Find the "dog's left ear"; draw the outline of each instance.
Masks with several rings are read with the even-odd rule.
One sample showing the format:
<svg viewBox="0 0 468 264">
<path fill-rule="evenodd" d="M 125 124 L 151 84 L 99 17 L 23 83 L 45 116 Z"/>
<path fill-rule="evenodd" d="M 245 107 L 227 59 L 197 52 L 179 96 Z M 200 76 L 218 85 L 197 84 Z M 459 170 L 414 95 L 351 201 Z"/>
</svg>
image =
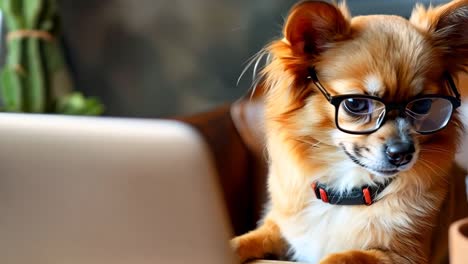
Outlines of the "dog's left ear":
<svg viewBox="0 0 468 264">
<path fill-rule="evenodd" d="M 428 33 L 430 38 L 433 42 L 434 47 L 441 52 L 445 62 L 445 68 L 453 73 L 463 70 L 467 71 L 468 61 L 468 0 L 456 0 L 447 4 L 433 8 L 433 7 L 426 9 L 421 5 L 417 5 L 413 11 L 410 20 L 412 24 Z"/>
</svg>

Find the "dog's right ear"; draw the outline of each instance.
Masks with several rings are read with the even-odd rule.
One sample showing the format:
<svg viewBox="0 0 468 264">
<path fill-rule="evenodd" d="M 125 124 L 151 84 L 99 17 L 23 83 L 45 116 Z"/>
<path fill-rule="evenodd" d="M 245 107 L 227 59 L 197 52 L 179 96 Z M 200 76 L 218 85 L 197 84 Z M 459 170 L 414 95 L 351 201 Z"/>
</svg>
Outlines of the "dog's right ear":
<svg viewBox="0 0 468 264">
<path fill-rule="evenodd" d="M 292 8 L 286 22 L 284 29 L 284 35 L 285 39 L 291 47 L 294 54 L 301 56 L 316 56 L 327 48 L 331 44 L 336 41 L 345 37 L 349 31 L 350 25 L 350 18 L 347 9 L 344 4 L 338 7 L 328 3 L 320 1 L 306 1 L 298 4 Z"/>
</svg>

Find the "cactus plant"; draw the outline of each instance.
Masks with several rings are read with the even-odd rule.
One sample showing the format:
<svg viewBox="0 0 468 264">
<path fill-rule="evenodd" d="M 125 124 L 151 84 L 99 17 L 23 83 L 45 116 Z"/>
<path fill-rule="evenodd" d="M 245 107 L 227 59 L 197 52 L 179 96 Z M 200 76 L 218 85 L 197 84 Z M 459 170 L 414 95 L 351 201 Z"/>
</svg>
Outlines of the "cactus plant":
<svg viewBox="0 0 468 264">
<path fill-rule="evenodd" d="M 95 98 L 85 98 L 80 92 L 74 92 L 70 85 L 65 64 L 59 39 L 59 19 L 56 0 L 0 0 L 0 6 L 8 31 L 6 47 L 6 61 L 0 73 L 0 97 L 2 104 L 0 110 L 8 112 L 49 113 L 54 113 L 78 115 L 97 115 L 103 112 L 103 105 Z"/>
</svg>

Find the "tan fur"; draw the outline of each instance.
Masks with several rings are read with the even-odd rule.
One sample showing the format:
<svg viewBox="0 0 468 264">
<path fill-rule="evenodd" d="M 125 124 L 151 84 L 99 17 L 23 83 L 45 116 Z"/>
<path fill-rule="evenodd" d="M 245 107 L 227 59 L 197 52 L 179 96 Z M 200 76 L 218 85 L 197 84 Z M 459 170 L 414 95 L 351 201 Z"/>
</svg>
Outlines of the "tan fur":
<svg viewBox="0 0 468 264">
<path fill-rule="evenodd" d="M 372 94 L 391 102 L 403 102 L 419 94 L 449 94 L 442 74 L 447 70 L 453 75 L 457 74 L 468 60 L 468 38 L 452 39 L 460 36 L 440 27 L 453 20 L 449 15 L 461 8 L 468 8 L 468 1 L 455 1 L 442 7 L 426 9 L 418 5 L 409 21 L 397 16 L 366 16 L 351 18 L 344 6 L 336 7 L 323 3 L 305 2 L 293 7 L 284 29 L 284 38 L 274 42 L 267 48 L 273 59 L 264 69 L 264 81 L 268 88 L 265 95 L 265 121 L 268 153 L 270 158 L 268 189 L 270 198 L 263 226 L 232 241 L 242 261 L 272 254 L 282 255 L 289 244 L 293 258 L 305 261 L 319 261 L 323 264 L 342 263 L 424 263 L 441 261 L 443 253 L 433 250 L 446 248 L 445 229 L 455 214 L 453 210 L 444 210 L 454 201 L 453 182 L 462 179 L 463 172 L 455 172 L 453 162 L 461 127 L 457 113 L 445 129 L 433 135 L 413 135 L 418 157 L 411 169 L 400 172 L 379 197 L 379 201 L 370 206 L 336 206 L 326 204 L 316 198 L 310 187 L 311 183 L 318 180 L 342 190 L 383 181 L 384 179 L 353 163 L 338 146 L 358 146 L 367 149 L 364 155 L 371 158 L 379 154 L 379 146 L 397 133 L 397 123 L 389 121 L 377 131 L 369 135 L 352 135 L 338 131 L 334 123 L 334 108 L 307 78 L 309 68 L 313 66 L 317 71 L 320 81 L 332 95 L 368 92 L 369 80 L 373 82 Z M 433 228 L 440 223 L 440 230 Z"/>
<path fill-rule="evenodd" d="M 458 86 L 462 95 L 462 98 L 464 98 L 464 100 L 468 100 L 468 74 L 466 73 L 461 73 L 459 77 L 458 78 Z"/>
</svg>

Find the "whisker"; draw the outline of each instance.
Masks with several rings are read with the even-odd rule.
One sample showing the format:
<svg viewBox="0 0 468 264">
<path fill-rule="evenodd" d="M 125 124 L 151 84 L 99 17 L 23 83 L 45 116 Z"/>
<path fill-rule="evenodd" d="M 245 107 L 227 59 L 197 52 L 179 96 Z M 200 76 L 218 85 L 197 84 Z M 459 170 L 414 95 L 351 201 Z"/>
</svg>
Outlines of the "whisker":
<svg viewBox="0 0 468 264">
<path fill-rule="evenodd" d="M 242 71 L 237 81 L 237 85 L 239 85 L 240 81 L 245 74 L 249 69 L 251 66 L 255 64 L 256 66 L 254 70 L 253 76 L 253 80 L 255 80 L 256 74 L 256 70 L 258 67 L 259 61 L 266 55 L 268 55 L 268 53 L 264 48 L 256 53 L 250 58 L 247 60 L 247 64 L 246 65 Z"/>
<path fill-rule="evenodd" d="M 296 138 L 295 140 L 300 142 L 305 143 L 312 146 L 314 148 L 318 148 L 318 146 L 323 142 L 318 141 L 314 141 L 316 142 L 305 140 L 300 138 Z"/>
<path fill-rule="evenodd" d="M 432 150 L 437 151 L 441 151 L 449 153 L 452 153 L 449 151 L 446 150 L 448 149 L 434 147 L 428 148 L 422 147 L 421 150 L 432 151 Z"/>
<path fill-rule="evenodd" d="M 262 61 L 265 57 L 266 55 L 266 59 L 263 66 L 262 67 L 270 63 L 271 59 L 271 55 L 266 49 L 262 49 L 250 58 L 246 66 L 242 71 L 237 81 L 238 86 L 242 78 L 252 66 L 253 65 L 252 75 L 251 92 L 250 98 L 251 100 L 261 79 L 258 75 L 260 65 Z"/>
<path fill-rule="evenodd" d="M 437 149 L 423 149 L 422 147 L 421 152 L 427 153 L 431 153 L 444 154 L 446 155 L 443 155 L 449 157 L 453 155 L 453 153 L 452 152 L 440 149 L 441 150 Z"/>
<path fill-rule="evenodd" d="M 443 168 L 442 168 L 433 162 L 429 160 L 423 159 L 425 158 L 420 158 L 420 162 L 421 160 L 424 164 L 434 166 L 436 170 L 437 169 L 441 171 L 435 171 L 433 172 L 438 172 L 442 173 L 444 172 Z M 434 170 L 434 168 L 431 168 L 430 166 L 430 168 Z"/>
<path fill-rule="evenodd" d="M 263 50 L 259 55 L 255 63 L 253 70 L 252 77 L 252 81 L 254 81 L 256 80 L 258 67 L 262 59 L 267 55 L 269 54 L 267 52 Z"/>
<path fill-rule="evenodd" d="M 432 171 L 435 175 L 436 176 L 442 179 L 445 183 L 449 183 L 449 181 L 447 179 L 440 175 L 441 174 L 445 174 L 445 170 L 433 162 L 423 159 L 419 159 L 419 160 L 423 166 L 424 167 Z"/>
</svg>

